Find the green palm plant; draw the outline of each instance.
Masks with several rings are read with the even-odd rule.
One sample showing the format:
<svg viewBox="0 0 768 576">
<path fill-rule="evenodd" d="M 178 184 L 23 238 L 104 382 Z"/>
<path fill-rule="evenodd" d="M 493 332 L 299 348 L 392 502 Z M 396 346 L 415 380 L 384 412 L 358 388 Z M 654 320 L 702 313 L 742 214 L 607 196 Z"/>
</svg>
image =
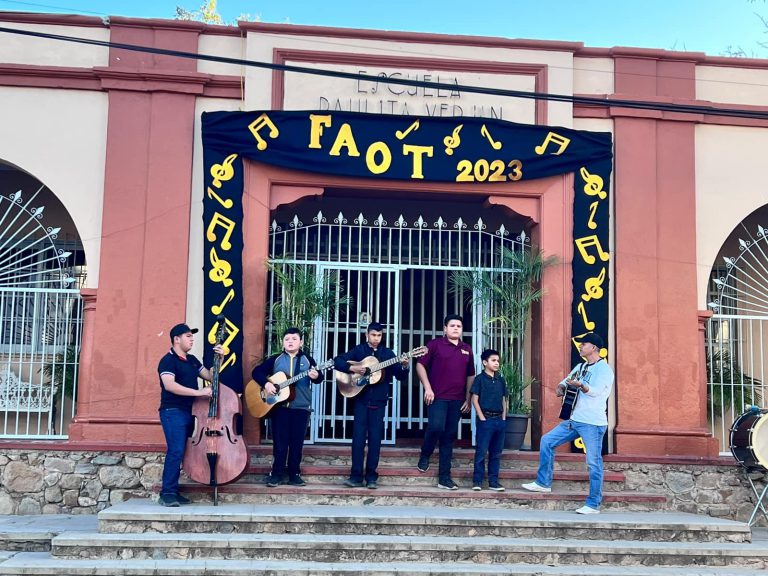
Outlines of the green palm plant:
<svg viewBox="0 0 768 576">
<path fill-rule="evenodd" d="M 539 301 L 545 292 L 539 286 L 544 269 L 559 262 L 555 256 L 546 257 L 538 248 L 532 247 L 529 251 L 517 250 L 504 246 L 499 249 L 498 266 L 492 269 L 464 270 L 453 273 L 450 279 L 452 291 L 465 294 L 468 301 L 489 310 L 485 323 L 488 340 L 494 340 L 490 335 L 496 335 L 501 343 L 502 360 L 501 373 L 507 383 L 509 414 L 529 414 L 531 409 L 525 400 L 525 390 L 535 383 L 535 379 L 524 374 L 524 362 L 526 331 L 533 304 Z"/>
<path fill-rule="evenodd" d="M 304 335 L 304 344 L 307 351 L 311 348 L 315 320 L 328 315 L 341 307 L 351 303 L 351 298 L 342 294 L 343 285 L 328 274 L 318 284 L 314 266 L 289 263 L 279 260 L 267 262 L 267 269 L 272 273 L 280 291 L 279 299 L 271 304 L 272 328 L 272 350 L 281 350 L 282 335 L 287 328 L 298 327 Z"/>
<path fill-rule="evenodd" d="M 712 352 L 707 351 L 706 360 L 707 377 L 709 381 L 707 403 L 709 415 L 715 414 L 720 415 L 733 408 L 740 413 L 745 407 L 755 404 L 762 405 L 762 385 L 761 381 L 744 374 L 738 363 L 726 348 Z"/>
</svg>

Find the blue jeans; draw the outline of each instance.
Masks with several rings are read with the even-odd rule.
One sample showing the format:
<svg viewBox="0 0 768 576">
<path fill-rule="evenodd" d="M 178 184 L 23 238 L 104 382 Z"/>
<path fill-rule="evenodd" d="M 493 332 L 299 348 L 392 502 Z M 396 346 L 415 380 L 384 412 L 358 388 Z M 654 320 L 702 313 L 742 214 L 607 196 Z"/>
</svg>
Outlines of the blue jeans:
<svg viewBox="0 0 768 576">
<path fill-rule="evenodd" d="M 176 408 L 162 409 L 159 414 L 162 427 L 165 437 L 167 448 L 162 477 L 161 495 L 179 495 L 179 484 L 180 470 L 186 447 L 187 440 L 192 430 L 193 418 L 190 412 Z"/>
<path fill-rule="evenodd" d="M 457 433 L 463 401 L 459 400 L 436 400 L 429 406 L 428 417 L 428 423 L 423 444 L 421 448 L 421 458 L 430 458 L 439 440 L 439 456 L 438 479 L 441 482 L 450 478 L 453 448 L 453 443 Z"/>
<path fill-rule="evenodd" d="M 501 417 L 492 417 L 483 421 L 476 419 L 476 448 L 474 462 L 473 485 L 481 486 L 485 475 L 485 463 L 486 453 L 488 453 L 488 478 L 489 484 L 498 483 L 501 459 L 504 442 L 506 423 Z"/>
<path fill-rule="evenodd" d="M 540 448 L 540 462 L 536 482 L 542 487 L 551 487 L 555 460 L 555 448 L 581 437 L 585 445 L 590 484 L 589 494 L 585 505 L 597 509 L 601 505 L 603 488 L 603 473 L 602 442 L 608 426 L 598 426 L 569 420 L 561 423 L 542 437 Z"/>
<path fill-rule="evenodd" d="M 366 402 L 358 400 L 354 407 L 354 416 L 352 446 L 352 461 L 350 479 L 356 481 L 376 482 L 378 478 L 377 468 L 379 463 L 381 447 L 384 430 L 384 417 L 386 410 L 386 406 L 373 406 Z M 368 445 L 367 459 L 363 470 L 363 464 L 366 440 Z"/>
</svg>

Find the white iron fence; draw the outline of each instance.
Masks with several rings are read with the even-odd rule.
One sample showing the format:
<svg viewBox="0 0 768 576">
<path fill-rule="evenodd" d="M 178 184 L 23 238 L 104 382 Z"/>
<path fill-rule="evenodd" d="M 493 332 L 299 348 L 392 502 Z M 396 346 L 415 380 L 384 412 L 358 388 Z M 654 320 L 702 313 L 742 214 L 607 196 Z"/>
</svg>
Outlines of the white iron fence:
<svg viewBox="0 0 768 576">
<path fill-rule="evenodd" d="M 768 377 L 768 316 L 758 316 L 717 314 L 708 320 L 706 332 L 706 352 L 708 391 L 708 415 L 713 436 L 720 440 L 720 453 L 730 454 L 729 437 L 731 427 L 735 419 L 753 405 L 765 408 Z"/>
<path fill-rule="evenodd" d="M 82 301 L 78 290 L 31 288 L 0 288 L 0 438 L 19 438 L 42 439 L 66 438 L 69 424 L 74 416 L 82 326 Z"/>
</svg>

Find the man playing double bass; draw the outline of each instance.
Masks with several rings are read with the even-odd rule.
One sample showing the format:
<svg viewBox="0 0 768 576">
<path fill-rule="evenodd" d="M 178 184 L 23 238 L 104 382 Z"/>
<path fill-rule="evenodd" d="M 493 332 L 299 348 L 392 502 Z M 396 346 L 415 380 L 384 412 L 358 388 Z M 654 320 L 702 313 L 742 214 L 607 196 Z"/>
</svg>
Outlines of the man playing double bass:
<svg viewBox="0 0 768 576">
<path fill-rule="evenodd" d="M 179 494 L 179 484 L 180 470 L 189 436 L 193 425 L 192 406 L 195 397 L 210 397 L 212 392 L 210 387 L 198 388 L 198 377 L 211 382 L 212 374 L 194 355 L 188 354 L 194 343 L 194 334 L 199 331 L 182 323 L 175 326 L 170 330 L 171 349 L 160 361 L 158 367 L 161 391 L 161 398 L 159 410 L 160 419 L 167 446 L 159 503 L 164 506 L 173 507 L 190 503 L 187 498 Z M 223 347 L 215 346 L 213 350 L 217 354 L 223 354 Z"/>
</svg>

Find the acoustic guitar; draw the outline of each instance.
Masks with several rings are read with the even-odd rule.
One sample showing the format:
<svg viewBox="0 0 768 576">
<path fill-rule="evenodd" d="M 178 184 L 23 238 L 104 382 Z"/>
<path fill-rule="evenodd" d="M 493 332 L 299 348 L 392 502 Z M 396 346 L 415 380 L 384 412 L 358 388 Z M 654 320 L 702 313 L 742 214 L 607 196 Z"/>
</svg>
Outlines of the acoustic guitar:
<svg viewBox="0 0 768 576">
<path fill-rule="evenodd" d="M 361 366 L 367 369 L 364 374 L 350 374 L 336 370 L 334 373 L 336 379 L 337 387 L 342 395 L 347 398 L 351 398 L 357 395 L 368 385 L 372 385 L 379 382 L 383 374 L 382 370 L 395 364 L 410 358 L 417 358 L 425 355 L 428 351 L 427 347 L 421 346 L 409 352 L 385 361 L 381 362 L 373 356 L 369 356 L 360 361 L 347 361 L 352 366 Z"/>
<path fill-rule="evenodd" d="M 250 413 L 257 418 L 261 418 L 267 415 L 271 409 L 277 405 L 295 397 L 295 389 L 294 384 L 303 378 L 307 376 L 312 369 L 322 372 L 333 366 L 333 359 L 329 359 L 321 364 L 293 376 L 289 378 L 284 372 L 277 372 L 267 379 L 276 386 L 277 394 L 269 394 L 257 383 L 253 380 L 249 381 L 245 389 L 245 396 L 246 404 Z"/>
<path fill-rule="evenodd" d="M 580 389 L 579 387 L 567 384 L 562 400 L 561 408 L 559 418 L 563 420 L 569 420 L 576 406 L 578 400 Z M 580 367 L 578 376 L 568 380 L 568 382 L 581 380 L 587 369 L 587 364 L 586 362 Z"/>
</svg>

